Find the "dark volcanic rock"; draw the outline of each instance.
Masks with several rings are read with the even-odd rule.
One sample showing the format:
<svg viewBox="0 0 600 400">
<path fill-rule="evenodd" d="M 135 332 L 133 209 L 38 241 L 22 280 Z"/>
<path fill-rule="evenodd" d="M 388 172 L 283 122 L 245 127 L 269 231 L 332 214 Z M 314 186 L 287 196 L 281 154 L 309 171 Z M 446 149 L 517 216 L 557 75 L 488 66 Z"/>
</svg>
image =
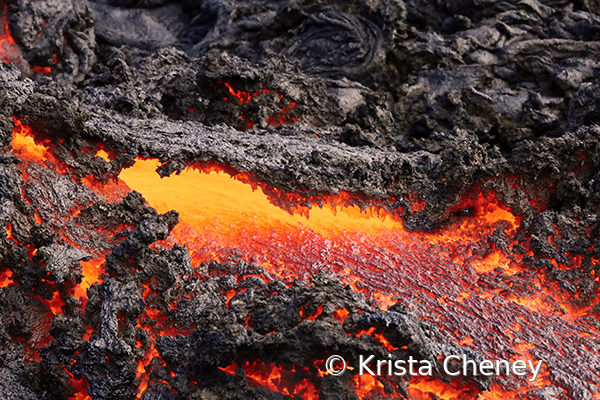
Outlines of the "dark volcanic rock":
<svg viewBox="0 0 600 400">
<path fill-rule="evenodd" d="M 75 80 L 80 80 L 90 69 L 96 59 L 94 51 L 96 46 L 94 28 L 94 23 L 88 2 L 84 0 L 68 0 L 66 1 L 46 1 L 34 2 L 18 1 L 11 4 L 9 22 L 10 32 L 19 45 L 26 60 L 33 65 L 45 67 L 51 66 L 55 69 L 58 80 L 68 82 Z"/>
<path fill-rule="evenodd" d="M 386 358 L 388 353 L 374 337 L 354 334 L 373 327 L 398 349 L 392 356 L 426 359 L 463 350 L 446 345 L 426 326 L 399 305 L 383 312 L 331 277 L 316 274 L 310 282 L 279 282 L 252 264 L 193 266 L 187 248 L 159 249 L 148 247 L 165 238 L 178 220 L 175 212 L 159 215 L 135 192 L 118 202 L 105 201 L 81 182 L 89 177 L 106 184 L 140 156 L 160 159 L 159 175 L 167 176 L 195 163 L 216 162 L 281 191 L 315 198 L 347 190 L 360 205 L 377 203 L 402 216 L 408 230 L 437 230 L 474 210 L 455 208 L 470 193 L 490 190 L 522 219 L 515 242 L 510 244 L 501 225 L 487 240 L 472 245 L 474 253 L 496 248 L 523 255 L 529 270 L 515 275 L 482 276 L 479 284 L 527 296 L 534 293 L 532 279 L 558 287 L 572 306 L 591 307 L 598 296 L 600 269 L 600 85 L 600 7 L 595 1 L 461 1 L 215 0 L 170 2 L 166 0 L 45 0 L 5 2 L 8 25 L 23 57 L 0 65 L 0 222 L 7 234 L 0 238 L 0 277 L 9 276 L 16 285 L 0 288 L 0 392 L 7 398 L 64 399 L 76 392 L 70 378 L 86 378 L 93 399 L 131 399 L 139 386 L 137 366 L 155 341 L 160 354 L 146 367 L 150 380 L 144 399 L 279 398 L 283 395 L 250 384 L 241 365 L 250 359 L 288 369 L 298 366 L 309 381 L 318 374 L 314 362 L 336 352 L 352 359 L 366 350 Z M 550 357 L 552 385 L 526 394 L 538 399 L 591 399 L 599 378 L 593 371 L 575 371 L 571 364 Z M 15 157 L 9 147 L 15 117 L 32 128 L 64 169 L 64 174 Z M 86 308 L 71 295 L 87 255 L 106 256 L 104 283 L 90 286 Z M 319 381 L 322 399 L 354 399 L 346 381 L 329 376 Z M 598 328 L 598 304 L 580 318 Z M 388 390 L 406 394 L 406 381 L 390 380 Z M 161 326 L 188 334 L 155 336 Z M 340 308 L 350 313 L 343 323 L 331 315 Z M 64 316 L 48 317 L 56 299 Z M 94 156 L 100 148 L 111 152 L 110 162 Z M 598 349 L 589 343 L 579 346 L 592 353 Z M 489 381 L 474 380 L 481 390 Z M 24 185 L 17 163 L 28 178 Z"/>
<path fill-rule="evenodd" d="M 152 371 L 159 377 L 175 376 L 166 371 L 176 372 L 176 378 L 166 380 L 179 391 L 193 393 L 191 382 L 198 387 L 196 394 L 233 398 L 239 397 L 224 382 L 237 380 L 249 398 L 261 398 L 256 389 L 250 389 L 245 382 L 243 370 L 235 370 L 235 377 L 229 377 L 216 367 L 224 368 L 234 364 L 239 366 L 248 360 L 256 360 L 267 365 L 271 363 L 284 370 L 305 370 L 307 380 L 312 380 L 319 374 L 315 360 L 324 360 L 331 354 L 341 355 L 352 365 L 357 366 L 360 354 L 372 354 L 381 359 L 391 356 L 393 360 L 407 359 L 411 356 L 438 365 L 437 355 L 463 354 L 466 350 L 446 345 L 437 340 L 434 332 L 403 307 L 396 306 L 386 312 L 373 308 L 359 295 L 336 279 L 324 274 L 313 275 L 310 285 L 296 281 L 284 283 L 276 281 L 268 286 L 260 279 L 261 269 L 244 267 L 245 273 L 239 274 L 239 266 L 228 272 L 228 276 L 236 278 L 238 293 L 229 302 L 228 308 L 224 299 L 219 301 L 219 286 L 206 284 L 194 300 L 182 302 L 172 314 L 173 323 L 183 325 L 193 321 L 197 328 L 192 330 L 188 336 L 162 336 L 157 343 L 160 354 L 168 366 Z M 323 379 L 321 395 L 328 399 L 353 398 L 354 394 L 347 386 L 333 383 L 339 378 Z M 386 350 L 379 341 L 368 335 L 359 335 L 362 329 L 374 328 L 390 341 L 391 345 L 401 349 L 394 351 Z M 349 315 L 343 324 L 332 316 L 337 309 L 349 311 Z M 391 378 L 395 390 L 405 394 L 405 381 Z M 476 379 L 477 383 L 485 388 L 490 382 L 484 379 Z M 356 368 L 352 373 L 347 371 L 344 381 L 358 372 Z M 440 364 L 435 374 L 444 375 Z M 239 288 L 246 288 L 245 292 L 239 292 Z M 317 317 L 307 319 L 310 314 Z M 199 305 L 192 309 L 194 302 Z"/>
</svg>

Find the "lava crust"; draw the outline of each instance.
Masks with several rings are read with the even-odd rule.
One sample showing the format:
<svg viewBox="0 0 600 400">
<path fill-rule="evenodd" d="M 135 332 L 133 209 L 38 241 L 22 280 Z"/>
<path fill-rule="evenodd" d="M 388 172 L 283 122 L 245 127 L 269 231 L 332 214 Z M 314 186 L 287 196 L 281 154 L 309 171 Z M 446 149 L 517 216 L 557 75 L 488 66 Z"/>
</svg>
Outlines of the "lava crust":
<svg viewBox="0 0 600 400">
<path fill-rule="evenodd" d="M 41 0 L 36 2 L 5 0 L 0 11 L 0 221 L 6 232 L 0 242 L 0 394 L 7 399 L 322 399 L 396 398 L 588 400 L 600 398 L 600 326 L 600 133 L 600 7 L 595 1 L 529 0 L 525 1 L 319 0 Z M 180 210 L 166 211 L 126 185 L 125 172 L 150 159 L 159 161 L 155 172 L 166 180 L 187 172 L 225 173 L 264 192 L 269 202 L 295 215 L 310 215 L 310 207 L 358 207 L 372 217 L 393 221 L 388 233 L 329 229 L 332 235 L 295 226 L 287 231 L 254 232 L 260 217 L 244 214 L 234 235 L 232 225 L 194 227 Z M 546 363 L 541 382 L 478 376 L 452 379 L 439 368 L 439 356 L 466 353 L 477 359 L 529 357 Z M 368 379 L 349 369 L 341 378 L 324 373 L 324 361 L 334 353 L 352 360 L 365 353 L 398 360 L 411 356 L 437 365 L 432 380 L 402 378 Z"/>
</svg>

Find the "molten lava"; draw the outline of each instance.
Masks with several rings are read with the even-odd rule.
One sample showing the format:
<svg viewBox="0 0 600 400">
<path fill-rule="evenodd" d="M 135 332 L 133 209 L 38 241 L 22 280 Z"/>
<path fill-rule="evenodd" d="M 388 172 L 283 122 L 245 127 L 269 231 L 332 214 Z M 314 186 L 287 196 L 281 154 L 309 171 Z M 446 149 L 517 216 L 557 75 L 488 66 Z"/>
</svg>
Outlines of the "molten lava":
<svg viewBox="0 0 600 400">
<path fill-rule="evenodd" d="M 270 116 L 267 120 L 267 124 L 272 125 L 279 126 L 283 124 L 290 124 L 299 120 L 293 116 L 289 115 L 294 109 L 297 103 L 293 102 L 290 102 L 286 104 L 283 103 L 284 96 L 275 90 L 274 92 L 279 96 L 279 102 L 278 106 L 281 111 Z M 228 82 L 218 81 L 217 83 L 225 86 L 231 96 L 235 98 L 240 105 L 243 105 L 250 102 L 252 99 L 257 97 L 264 93 L 271 93 L 271 90 L 266 88 L 252 93 L 234 89 Z M 238 118 L 243 120 L 245 124 L 245 129 L 249 129 L 252 128 L 255 122 L 248 116 L 241 112 Z M 228 97 L 224 97 L 222 101 L 227 101 Z"/>
<path fill-rule="evenodd" d="M 325 198 L 323 207 L 293 208 L 291 214 L 272 204 L 275 200 L 245 182 L 252 182 L 246 174 L 230 176 L 215 166 L 206 169 L 188 168 L 180 174 L 162 179 L 154 171 L 159 164 L 156 160 L 139 160 L 133 167 L 122 172 L 120 178 L 133 189 L 140 191 L 151 205 L 162 213 L 174 208 L 180 212 L 180 223 L 173 231 L 174 238 L 181 244 L 187 245 L 195 263 L 217 259 L 223 261 L 241 259 L 258 263 L 280 277 L 299 277 L 325 269 L 338 275 L 356 289 L 370 295 L 384 307 L 400 298 L 417 300 L 412 305 L 424 319 L 431 320 L 455 340 L 468 347 L 487 348 L 491 356 L 499 356 L 504 352 L 482 345 L 487 338 L 481 336 L 493 315 L 498 313 L 496 302 L 502 303 L 506 313 L 521 307 L 517 314 L 535 320 L 556 315 L 548 307 L 530 308 L 530 297 L 518 297 L 474 284 L 471 276 L 485 276 L 500 270 L 509 276 L 522 273 L 522 262 L 493 245 L 483 252 L 475 252 L 474 243 L 479 243 L 498 227 L 513 236 L 521 220 L 499 204 L 492 193 L 465 201 L 461 206 L 475 209 L 474 216 L 460 220 L 448 229 L 432 233 L 412 233 L 405 230 L 401 221 L 381 207 L 371 206 L 364 210 L 355 205 L 348 205 L 349 194 Z M 441 398 L 461 398 L 461 392 L 449 389 L 445 384 L 421 381 L 410 391 L 415 398 L 428 398 L 417 393 L 434 393 Z M 430 313 L 441 305 L 457 305 L 475 317 L 473 325 L 469 327 L 440 314 L 432 318 Z M 511 350 L 514 357 L 532 358 L 530 351 L 517 343 L 526 338 L 525 332 L 516 330 L 503 347 Z M 377 390 L 378 385 L 363 377 L 355 382 L 361 396 Z M 480 398 L 510 397 L 509 391 L 494 383 L 493 391 L 481 394 Z M 543 299 L 556 295 L 538 281 L 536 298 Z M 390 345 L 383 335 L 366 331 L 379 339 L 386 348 Z M 563 324 L 565 335 L 570 329 L 566 327 L 572 320 L 566 316 Z M 520 382 L 521 389 L 515 392 L 524 391 L 529 384 Z M 540 378 L 548 384 L 548 376 Z M 496 298 L 494 304 L 487 299 Z"/>
<path fill-rule="evenodd" d="M 273 391 L 282 393 L 286 395 L 298 396 L 305 400 L 318 400 L 318 394 L 311 382 L 306 379 L 299 382 L 294 381 L 293 378 L 295 371 L 286 371 L 272 364 L 266 366 L 262 363 L 247 361 L 241 368 L 245 370 L 246 377 L 248 378 L 252 386 L 260 386 L 265 387 Z M 220 369 L 231 375 L 235 375 L 236 365 L 233 365 Z"/>
<path fill-rule="evenodd" d="M 4 4 L 2 12 L 0 16 L 0 60 L 9 63 L 11 62 L 19 65 L 23 71 L 25 65 L 27 65 L 22 56 L 21 50 L 11 35 L 8 22 L 8 5 Z M 41 74 L 47 77 L 52 72 L 52 68 L 48 66 L 32 66 L 29 70 L 29 74 Z M 58 63 L 58 55 L 54 53 L 54 64 Z"/>
<path fill-rule="evenodd" d="M 522 261 L 528 254 L 518 257 L 502 248 L 501 241 L 514 242 L 521 219 L 499 204 L 491 191 L 466 198 L 457 208 L 470 208 L 472 216 L 458 219 L 445 229 L 427 233 L 408 232 L 400 219 L 385 208 L 386 201 L 364 201 L 348 193 L 292 202 L 301 199 L 254 181 L 252 175 L 213 165 L 189 167 L 177 175 L 162 179 L 155 171 L 159 161 L 138 159 L 134 166 L 122 171 L 116 183 L 102 184 L 89 177 L 80 179 L 84 185 L 108 201 L 119 201 L 130 190 L 139 191 L 150 205 L 162 214 L 173 209 L 180 213 L 180 222 L 161 246 L 187 245 L 194 265 L 215 260 L 222 262 L 242 260 L 259 264 L 277 277 L 302 279 L 322 269 L 334 274 L 385 308 L 401 299 L 421 318 L 436 326 L 447 340 L 478 351 L 490 358 L 519 359 L 550 358 L 562 341 L 583 346 L 587 337 L 598 336 L 598 329 L 580 322 L 577 316 L 585 314 L 590 307 L 578 308 L 567 304 L 558 290 L 538 276 L 529 277 L 527 289 L 512 288 L 512 283 L 521 281 L 526 270 Z M 432 395 L 448 400 L 466 398 L 491 399 L 516 399 L 529 389 L 551 385 L 548 368 L 542 368 L 541 376 L 533 383 L 520 379 L 493 382 L 491 391 L 478 394 L 470 388 L 436 380 L 412 379 L 407 390 L 413 399 L 430 399 Z M 243 368 L 251 383 L 288 395 L 294 394 L 306 399 L 318 398 L 318 389 L 308 380 L 295 378 L 297 371 L 249 360 L 245 365 L 222 368 L 226 373 L 235 374 L 236 368 Z M 28 162 L 53 169 L 73 179 L 67 167 L 56 161 L 48 147 L 33 140 L 31 130 L 16 121 L 12 145 L 16 154 L 23 160 L 23 179 L 28 180 Z M 74 290 L 77 297 L 84 299 L 89 285 L 102 279 L 104 252 L 83 265 L 83 281 Z M 360 398 L 386 394 L 379 378 L 355 375 L 350 384 Z M 148 385 L 146 370 L 150 361 L 160 354 L 151 346 L 156 332 L 152 332 L 150 346 L 138 367 L 141 394 Z M 159 321 L 156 331 L 176 335 L 177 331 L 166 332 L 162 323 L 165 318 L 158 310 L 147 308 L 143 317 Z M 372 329 L 359 332 L 373 337 L 388 351 L 395 350 L 383 333 Z M 62 300 L 59 295 L 47 303 L 52 314 L 61 313 Z M 12 284 L 10 273 L 0 274 L 0 287 Z M 322 307 L 301 318 L 314 321 L 323 311 Z M 349 315 L 347 310 L 337 310 L 333 316 L 342 322 Z M 101 149 L 96 155 L 107 162 L 110 154 Z M 488 240 L 495 234 L 496 241 Z"/>
<path fill-rule="evenodd" d="M 7 12 L 8 7 L 5 3 L 3 6 L 3 12 L 0 20 L 2 32 L 0 32 L 0 59 L 5 62 L 10 62 L 14 60 L 21 55 L 18 49 L 14 40 L 10 34 L 8 23 Z"/>
</svg>

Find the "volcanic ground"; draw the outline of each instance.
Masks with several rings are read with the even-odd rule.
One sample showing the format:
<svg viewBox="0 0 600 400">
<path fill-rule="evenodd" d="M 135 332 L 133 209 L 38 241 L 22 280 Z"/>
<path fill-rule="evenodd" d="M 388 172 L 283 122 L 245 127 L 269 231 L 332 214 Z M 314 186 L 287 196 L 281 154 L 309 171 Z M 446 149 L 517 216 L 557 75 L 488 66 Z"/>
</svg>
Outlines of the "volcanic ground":
<svg viewBox="0 0 600 400">
<path fill-rule="evenodd" d="M 4 228 L 0 243 L 0 398 L 25 400 L 332 399 L 491 400 L 495 399 L 600 400 L 600 4 L 593 0 L 450 1 L 404 0 L 181 0 L 21 0 L 0 2 L 0 223 Z M 465 354 L 474 359 L 543 361 L 540 377 L 531 383 L 525 377 L 472 375 L 452 377 L 442 367 L 443 357 Z M 329 355 L 340 355 L 355 366 L 359 356 L 374 354 L 378 359 L 430 361 L 432 377 L 360 375 L 355 367 L 336 377 L 324 368 Z"/>
</svg>

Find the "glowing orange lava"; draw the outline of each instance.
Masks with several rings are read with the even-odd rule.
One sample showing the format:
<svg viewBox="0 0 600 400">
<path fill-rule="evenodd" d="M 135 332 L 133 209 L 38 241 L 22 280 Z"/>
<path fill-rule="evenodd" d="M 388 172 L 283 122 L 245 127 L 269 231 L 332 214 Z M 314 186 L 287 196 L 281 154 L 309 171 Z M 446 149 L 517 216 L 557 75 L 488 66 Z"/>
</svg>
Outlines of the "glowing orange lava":
<svg viewBox="0 0 600 400">
<path fill-rule="evenodd" d="M 0 273 L 0 288 L 6 287 L 7 286 L 12 283 L 12 271 L 8 270 L 4 271 L 5 272 Z"/>
<path fill-rule="evenodd" d="M 387 340 L 383 334 L 375 332 L 376 327 L 371 327 L 370 329 L 366 330 L 362 330 L 357 332 L 356 335 L 357 336 L 364 334 L 374 337 L 378 340 L 379 340 L 383 347 L 387 350 L 391 352 L 392 352 L 399 349 L 391 345 L 391 343 Z"/>
<path fill-rule="evenodd" d="M 273 364 L 265 365 L 256 361 L 251 363 L 249 361 L 240 367 L 245 370 L 246 376 L 251 386 L 259 386 L 267 388 L 272 391 L 282 393 L 288 396 L 297 396 L 305 400 L 318 400 L 318 392 L 312 383 L 306 379 L 297 382 L 285 377 L 289 376 L 293 377 L 295 371 L 287 371 Z M 234 364 L 227 367 L 219 369 L 233 376 L 235 375 L 236 365 Z"/>
<path fill-rule="evenodd" d="M 36 143 L 33 137 L 33 134 L 29 126 L 24 126 L 21 121 L 15 118 L 14 121 L 15 123 L 13 133 L 13 138 L 11 144 L 14 150 L 19 153 L 21 159 L 26 159 L 32 161 L 41 161 L 46 159 L 47 155 L 47 147 L 41 144 Z"/>
<path fill-rule="evenodd" d="M 137 372 L 137 376 L 140 381 L 140 384 L 138 388 L 138 393 L 137 398 L 141 398 L 146 390 L 148 386 L 149 381 L 149 377 L 146 371 L 146 367 L 149 361 L 151 361 L 154 357 L 158 357 L 159 355 L 158 351 L 153 347 L 148 349 L 145 355 L 144 360 L 140 360 L 138 363 Z"/>
<path fill-rule="evenodd" d="M 10 34 L 8 22 L 8 5 L 4 4 L 0 13 L 0 59 L 4 62 L 22 62 L 22 56 L 20 50 L 15 41 Z"/>
<path fill-rule="evenodd" d="M 459 382 L 453 381 L 449 384 L 438 380 L 431 379 L 424 377 L 418 377 L 410 382 L 410 384 L 407 389 L 411 398 L 420 399 L 426 399 L 428 393 L 434 393 L 441 400 L 461 400 L 469 398 L 474 398 L 478 392 L 474 392 L 472 387 L 466 386 L 461 386 Z"/>
<path fill-rule="evenodd" d="M 22 124 L 16 117 L 11 144 L 14 152 L 22 161 L 20 168 L 25 181 L 28 177 L 27 168 L 28 163 L 40 164 L 56 170 L 62 173 L 66 171 L 65 167 L 59 163 L 44 144 L 35 141 L 30 127 Z M 82 301 L 85 307 L 87 300 L 87 289 L 93 283 L 97 282 L 102 271 L 100 267 L 103 262 L 104 253 L 86 262 L 81 262 L 83 278 L 81 284 L 75 286 L 73 294 Z M 91 398 L 87 392 L 88 383 L 85 379 L 77 380 L 73 378 L 71 382 L 77 391 L 70 399 L 79 400 L 87 400 Z M 61 307 L 66 304 L 57 291 L 51 300 L 40 299 L 52 313 L 52 317 L 63 312 Z M 31 340 L 37 346 L 28 346 L 31 358 L 39 362 L 39 348 L 49 343 L 50 337 L 45 337 L 41 339 L 37 337 Z M 0 275 L 0 288 L 12 283 L 12 272 L 8 271 Z M 44 319 L 44 323 L 49 327 L 52 318 L 49 316 Z M 35 222 L 39 224 L 43 222 L 36 211 Z M 7 229 L 7 236 L 12 239 L 10 223 Z M 88 331 L 86 335 L 88 340 L 92 331 Z M 47 328 L 39 331 L 47 334 Z M 66 238 L 62 238 L 68 243 L 74 245 Z"/>
<path fill-rule="evenodd" d="M 534 347 L 538 354 L 557 352 L 556 344 L 574 337 L 583 344 L 586 338 L 598 336 L 597 330 L 577 323 L 576 317 L 585 313 L 586 309 L 570 309 L 555 299 L 561 299 L 555 288 L 538 276 L 531 281 L 534 292 L 525 296 L 517 295 L 508 290 L 482 284 L 500 273 L 510 278 L 526 271 L 521 259 L 487 242 L 493 231 L 502 230 L 511 241 L 522 219 L 499 204 L 491 191 L 465 199 L 458 207 L 471 207 L 472 216 L 459 219 L 446 229 L 428 233 L 408 232 L 397 217 L 384 209 L 383 203 L 371 202 L 363 209 L 352 203 L 354 197 L 348 193 L 322 197 L 323 208 L 310 199 L 311 207 L 288 205 L 288 211 L 275 205 L 300 198 L 254 182 L 249 174 L 239 174 L 217 166 L 188 167 L 178 175 L 162 179 L 155 173 L 159 161 L 138 159 L 134 166 L 121 172 L 118 183 L 102 184 L 88 177 L 80 180 L 105 201 L 118 201 L 132 189 L 140 192 L 152 207 L 162 213 L 175 209 L 180 213 L 180 222 L 164 245 L 177 242 L 187 245 L 195 265 L 202 262 L 243 260 L 261 265 L 273 275 L 284 278 L 303 278 L 322 270 L 329 271 L 379 304 L 383 309 L 401 299 L 421 318 L 437 326 L 449 340 L 482 352 L 491 358 L 507 353 L 512 358 L 530 359 Z M 466 398 L 515 400 L 528 390 L 552 384 L 546 367 L 537 382 L 514 381 L 515 388 L 506 388 L 493 381 L 492 391 L 475 394 L 462 387 L 433 380 L 417 379 L 411 381 L 408 388 L 413 399 L 430 399 L 433 395 L 446 400 Z M 288 395 L 295 394 L 305 399 L 318 398 L 318 390 L 307 380 L 294 381 L 290 371 L 275 366 L 249 362 L 242 366 L 251 382 Z M 13 142 L 15 153 L 23 159 L 65 172 L 42 143 L 36 143 L 27 127 L 16 121 Z M 367 375 L 350 380 L 360 399 L 375 395 L 388 396 L 381 381 Z M 103 258 L 97 257 L 83 265 L 84 282 L 76 289 L 77 296 L 84 296 L 86 287 L 100 279 Z M 145 368 L 153 357 L 158 355 L 152 344 L 138 367 L 140 397 L 148 384 Z M 503 323 L 503 340 L 489 344 L 489 325 Z M 375 337 L 389 351 L 395 350 L 382 333 L 368 330 L 360 333 Z M 161 322 L 166 317 L 157 310 L 146 308 L 145 316 Z M 348 315 L 348 310 L 337 310 L 334 315 L 342 323 Z M 54 313 L 58 313 L 61 303 L 55 298 L 48 304 Z M 317 319 L 322 311 L 322 307 L 302 318 Z M 101 149 L 96 156 L 108 161 L 110 154 Z M 450 311 L 459 308 L 462 320 Z M 234 374 L 235 365 L 222 370 Z M 415 197 L 413 204 L 424 207 Z M 564 309 L 561 314 L 556 312 L 555 306 Z M 551 324 L 552 330 L 543 329 Z"/>
<path fill-rule="evenodd" d="M 398 399 L 402 397 L 398 396 L 390 396 L 390 394 L 385 392 L 385 388 L 383 384 L 376 378 L 369 374 L 365 374 L 363 375 L 356 375 L 351 379 L 352 384 L 355 388 L 355 392 L 359 397 L 361 399 L 366 399 L 371 398 L 378 395 L 380 396 L 384 396 L 387 398 L 393 398 Z"/>
<path fill-rule="evenodd" d="M 267 120 L 267 124 L 278 126 L 284 124 L 290 124 L 299 120 L 297 118 L 287 115 L 295 108 L 296 104 L 295 102 L 291 102 L 285 105 L 281 104 L 284 96 L 275 90 L 273 92 L 279 95 L 280 106 L 281 112 L 271 115 Z M 222 84 L 227 88 L 229 93 L 237 100 L 240 105 L 246 104 L 252 100 L 252 98 L 256 97 L 263 93 L 269 93 L 272 91 L 267 88 L 252 93 L 234 89 L 228 82 L 218 81 L 217 84 Z M 242 112 L 239 118 L 244 120 L 247 129 L 252 128 L 255 123 L 249 117 L 244 115 Z M 223 100 L 226 101 L 228 97 L 224 97 Z"/>
<path fill-rule="evenodd" d="M 161 213 L 174 209 L 180 212 L 180 223 L 172 232 L 178 243 L 187 245 L 195 263 L 241 259 L 258 263 L 279 277 L 298 277 L 324 269 L 333 272 L 355 288 L 375 298 L 384 309 L 399 297 L 410 298 L 415 291 L 422 293 L 414 305 L 428 315 L 445 297 L 439 293 L 443 291 L 473 310 L 483 307 L 479 315 L 490 315 L 482 301 L 498 296 L 499 292 L 482 290 L 468 281 L 471 274 L 491 274 L 499 269 L 509 276 L 523 271 L 521 260 L 493 247 L 481 254 L 473 252 L 471 245 L 489 236 L 494 229 L 503 228 L 508 235 L 513 235 L 522 220 L 505 207 L 499 205 L 492 192 L 469 199 L 459 206 L 473 208 L 473 216 L 459 220 L 447 229 L 431 233 L 406 232 L 401 221 L 380 207 L 372 206 L 362 210 L 357 205 L 347 205 L 352 196 L 345 194 L 325 198 L 323 207 L 292 207 L 290 212 L 273 205 L 274 199 L 249 183 L 252 179 L 244 174 L 234 175 L 234 180 L 215 165 L 204 169 L 188 168 L 180 174 L 162 179 L 154 172 L 158 165 L 157 160 L 139 160 L 133 167 L 123 171 L 119 177 L 130 187 L 142 193 L 149 203 Z M 445 399 L 460 398 L 462 392 L 437 382 L 418 381 L 411 388 L 415 398 L 429 398 L 429 392 Z M 480 395 L 481 399 L 501 396 L 505 399 L 517 398 L 518 393 L 549 383 L 547 376 L 543 376 L 532 386 L 522 381 L 523 388 L 507 390 L 495 384 L 492 391 Z M 528 299 L 503 295 L 512 307 L 525 306 L 518 312 L 551 317 L 553 312 L 528 307 Z M 369 393 L 380 393 L 380 384 L 356 377 L 357 392 L 362 398 Z M 506 345 L 525 359 L 532 359 L 529 350 L 518 345 L 525 332 L 512 332 L 514 344 Z M 453 333 L 458 340 L 474 348 L 481 344 L 475 329 L 466 335 L 470 342 L 461 339 L 463 326 L 457 326 Z M 363 332 L 375 337 L 389 350 L 394 350 L 384 336 L 375 332 Z M 538 282 L 538 297 L 554 296 L 555 292 L 544 292 L 545 286 Z M 432 305 L 427 307 L 424 300 L 430 298 Z M 488 323 L 482 318 L 482 327 Z M 343 319 L 342 313 L 336 317 Z"/>
<path fill-rule="evenodd" d="M 1 18 L 1 22 L 3 31 L 0 35 L 0 57 L 3 61 L 8 62 L 12 61 L 9 55 L 11 52 L 11 47 L 16 44 L 13 38 L 11 37 L 8 25 L 7 12 L 8 6 L 4 4 L 3 9 L 3 13 Z"/>
<path fill-rule="evenodd" d="M 253 259 L 283 277 L 291 272 L 290 266 L 300 263 L 302 268 L 325 261 L 328 257 L 323 257 L 331 249 L 351 243 L 352 253 L 363 254 L 373 242 L 386 243 L 391 240 L 409 245 L 415 244 L 415 237 L 422 236 L 428 244 L 446 244 L 456 242 L 468 242 L 499 221 L 505 221 L 511 229 L 515 229 L 517 218 L 508 211 L 499 207 L 489 195 L 474 219 L 459 222 L 452 231 L 432 234 L 416 234 L 405 231 L 401 221 L 381 208 L 373 207 L 362 210 L 356 205 L 346 205 L 334 196 L 326 199 L 323 207 L 300 208 L 291 213 L 275 206 L 266 194 L 237 179 L 247 180 L 246 176 L 236 179 L 214 167 L 208 174 L 190 167 L 177 175 L 162 179 L 155 171 L 158 166 L 158 160 L 140 160 L 132 167 L 121 172 L 120 177 L 129 187 L 142 193 L 148 202 L 161 213 L 174 209 L 180 213 L 180 223 L 173 232 L 179 242 L 187 244 L 196 263 L 207 262 L 215 258 L 224 261 L 234 249 L 241 250 L 241 254 L 252 255 Z M 512 262 L 498 251 L 478 261 L 475 266 L 479 271 L 486 272 L 500 265 L 507 266 Z M 377 293 L 383 303 L 390 302 L 393 296 L 389 293 Z M 298 260 L 284 256 L 292 251 L 294 255 L 303 254 L 304 250 L 311 250 Z M 353 287 L 360 279 L 354 274 L 345 278 Z M 319 249 L 319 257 L 306 257 L 315 253 L 315 246 Z M 352 197 L 343 193 L 339 197 L 346 199 Z M 454 255 L 454 259 L 463 259 L 463 255 Z"/>
</svg>

